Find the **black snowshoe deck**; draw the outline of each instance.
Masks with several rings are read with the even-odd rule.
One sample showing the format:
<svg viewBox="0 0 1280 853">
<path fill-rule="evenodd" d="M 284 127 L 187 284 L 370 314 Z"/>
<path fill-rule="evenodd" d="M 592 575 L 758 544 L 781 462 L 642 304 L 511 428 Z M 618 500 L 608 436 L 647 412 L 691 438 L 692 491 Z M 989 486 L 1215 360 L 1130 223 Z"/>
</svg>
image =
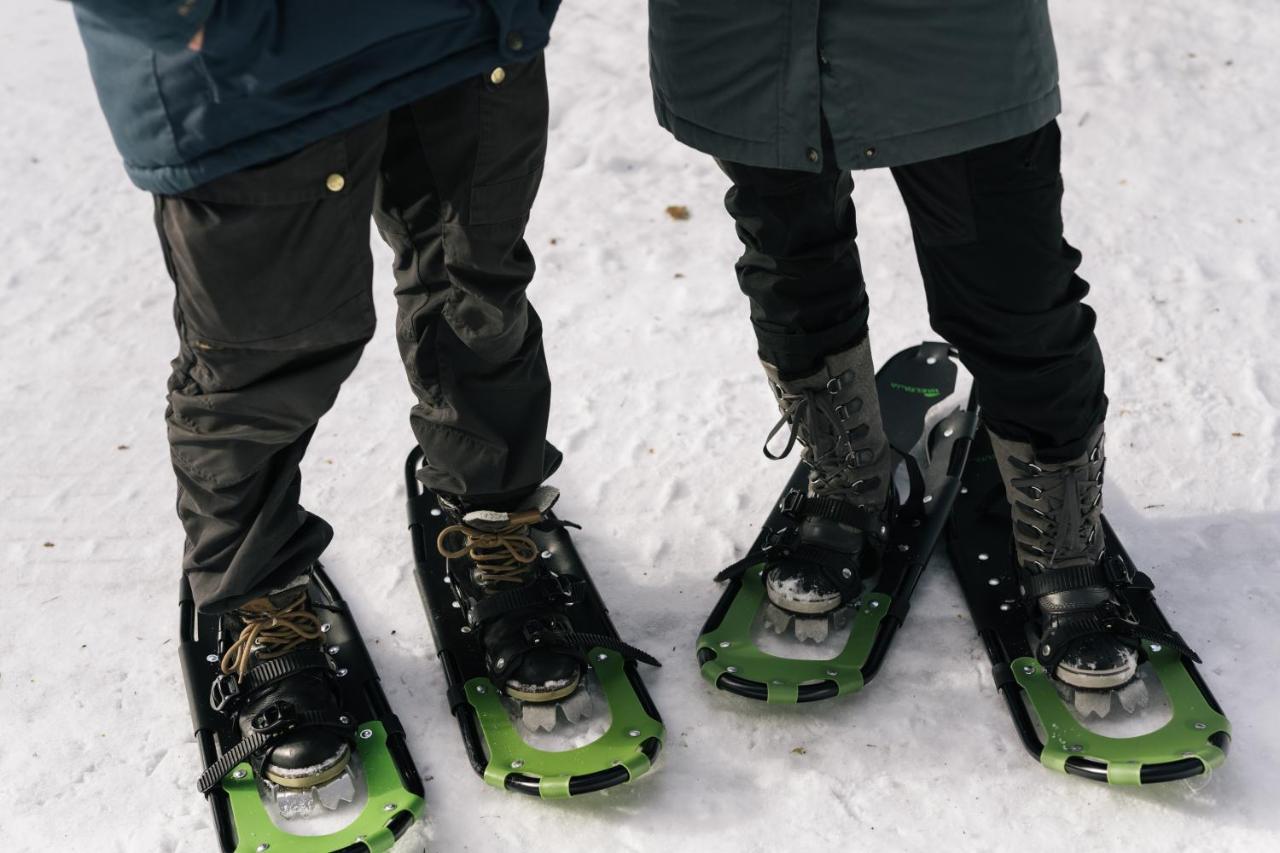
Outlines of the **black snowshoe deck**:
<svg viewBox="0 0 1280 853">
<path fill-rule="evenodd" d="M 341 709 L 353 718 L 355 729 L 353 766 L 357 766 L 357 802 L 363 797 L 365 805 L 346 827 L 325 835 L 295 835 L 287 831 L 291 821 L 274 822 L 260 796 L 260 784 L 250 760 L 237 764 L 207 796 L 223 853 L 269 850 L 273 853 L 332 851 L 339 853 L 370 853 L 388 850 L 423 812 L 423 787 L 400 724 L 384 695 L 375 669 L 349 610 L 323 569 L 315 567 L 310 588 L 313 610 L 323 623 L 323 641 L 334 664 Z M 196 737 L 205 766 L 210 766 L 239 742 L 242 735 L 229 717 L 211 708 L 210 693 L 224 649 L 219 616 L 197 613 L 189 585 L 184 577 L 180 590 L 180 655 Z"/>
<path fill-rule="evenodd" d="M 954 509 L 947 534 L 950 556 L 977 630 L 990 659 L 996 686 L 1004 699 L 1022 743 L 1031 755 L 1054 770 L 1114 784 L 1147 784 L 1176 780 L 1207 773 L 1222 763 L 1230 740 L 1230 726 L 1191 658 L 1168 644 L 1142 641 L 1140 675 L 1145 670 L 1158 680 L 1172 711 L 1172 718 L 1157 730 L 1136 737 L 1110 738 L 1083 726 L 1064 703 L 1048 673 L 1036 660 L 1011 549 L 1011 515 L 989 437 L 984 428 L 976 439 L 963 478 L 964 487 Z M 1139 572 L 1105 517 L 1103 523 L 1107 552 L 1121 558 L 1133 583 L 1116 591 L 1141 625 L 1162 633 L 1174 633 L 1156 603 L 1149 578 Z"/>
<path fill-rule="evenodd" d="M 703 675 L 718 688 L 748 698 L 775 703 L 811 702 L 859 691 L 879 670 L 895 634 L 907 616 L 910 599 L 944 529 L 947 514 L 960 489 L 960 477 L 977 419 L 960 407 L 936 423 L 923 447 L 917 450 L 930 412 L 954 393 L 957 375 L 954 350 L 942 343 L 924 343 L 896 354 L 877 372 L 876 381 L 885 430 L 890 443 L 907 467 L 909 487 L 899 496 L 880 570 L 871 589 L 851 606 L 852 625 L 844 648 L 832 658 L 815 660 L 775 656 L 759 648 L 751 638 L 753 626 L 767 599 L 763 578 L 767 553 L 776 534 L 797 523 L 785 512 L 788 495 L 806 493 L 809 468 L 803 463 L 797 466 L 749 552 L 736 566 L 746 565 L 745 571 L 726 570 L 728 583 L 699 636 L 697 654 Z"/>
<path fill-rule="evenodd" d="M 600 737 L 578 748 L 556 751 L 535 748 L 522 737 L 499 690 L 491 679 L 480 644 L 474 639 L 461 598 L 449 579 L 448 561 L 436 551 L 436 538 L 448 522 L 432 493 L 425 491 L 415 475 L 423 456 L 417 447 L 408 457 L 405 470 L 409 521 L 418 583 L 448 687 L 447 697 L 473 769 L 490 785 L 545 798 L 564 798 L 601 790 L 629 782 L 648 771 L 659 753 L 666 732 L 637 669 L 637 663 L 610 648 L 594 647 L 588 652 L 589 674 L 603 693 L 610 715 L 609 727 Z M 542 553 L 543 563 L 574 589 L 574 604 L 568 613 L 576 633 L 620 641 L 604 603 L 566 529 L 540 530 L 535 527 L 531 534 Z"/>
</svg>

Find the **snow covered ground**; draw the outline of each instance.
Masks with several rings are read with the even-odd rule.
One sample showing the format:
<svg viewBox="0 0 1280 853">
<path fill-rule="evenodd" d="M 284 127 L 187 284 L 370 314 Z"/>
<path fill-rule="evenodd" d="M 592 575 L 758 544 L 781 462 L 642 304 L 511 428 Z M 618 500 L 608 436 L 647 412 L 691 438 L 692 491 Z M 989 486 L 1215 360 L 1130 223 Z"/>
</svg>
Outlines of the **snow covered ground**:
<svg viewBox="0 0 1280 853">
<path fill-rule="evenodd" d="M 1112 405 L 1108 507 L 1135 558 L 1156 576 L 1165 610 L 1206 660 L 1205 671 L 1236 726 L 1231 759 L 1208 783 L 1122 791 L 1052 774 L 1029 760 L 1017 743 L 947 566 L 933 567 L 882 674 L 861 696 L 800 709 L 767 707 L 717 693 L 698 676 L 692 642 L 718 591 L 710 576 L 747 547 L 788 466 L 766 462 L 757 449 L 774 418 L 731 267 L 739 249 L 720 201 L 726 181 L 707 159 L 679 147 L 655 126 L 649 107 L 643 2 L 567 2 L 550 56 L 554 108 L 550 162 L 530 234 L 541 268 L 532 295 L 544 318 L 554 378 L 553 438 L 565 450 L 563 514 L 585 525 L 578 538 L 625 638 L 664 657 L 666 668 L 646 675 L 670 729 L 658 770 L 630 788 L 558 804 L 492 791 L 471 774 L 448 712 L 412 575 L 400 484 L 410 399 L 392 343 L 390 253 L 378 246 L 381 331 L 316 437 L 306 465 L 306 500 L 339 530 L 326 562 L 352 603 L 427 782 L 428 822 L 402 849 L 570 851 L 997 850 L 1280 850 L 1280 693 L 1277 689 L 1280 527 L 1280 381 L 1273 331 L 1280 318 L 1280 18 L 1273 0 L 1077 0 L 1054 3 L 1064 78 L 1068 236 L 1083 249 L 1108 363 Z M 199 770 L 177 663 L 175 590 L 180 547 L 162 420 L 166 364 L 176 349 L 169 313 L 171 294 L 152 231 L 150 200 L 127 183 L 100 117 L 66 3 L 7 0 L 0 35 L 0 780 L 0 835 L 7 850 L 212 851 L 210 814 L 191 785 Z M 929 335 L 905 215 L 887 173 L 859 177 L 861 244 L 874 305 L 873 339 L 881 358 Z M 670 204 L 688 205 L 687 222 L 664 214 Z"/>
</svg>

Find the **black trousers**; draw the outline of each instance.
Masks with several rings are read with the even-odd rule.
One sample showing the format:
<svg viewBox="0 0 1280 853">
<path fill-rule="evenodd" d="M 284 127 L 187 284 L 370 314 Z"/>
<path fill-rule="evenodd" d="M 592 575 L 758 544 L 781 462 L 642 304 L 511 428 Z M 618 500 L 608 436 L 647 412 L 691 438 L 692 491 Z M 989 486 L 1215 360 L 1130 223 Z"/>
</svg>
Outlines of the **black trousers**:
<svg viewBox="0 0 1280 853">
<path fill-rule="evenodd" d="M 156 223 L 173 283 L 180 352 L 173 362 L 166 415 L 172 462 L 179 482 L 178 513 L 186 533 L 184 565 L 200 608 L 217 612 L 284 584 L 312 564 L 332 538 L 327 522 L 300 507 L 300 462 L 320 417 L 331 407 L 374 331 L 370 214 L 395 255 L 397 340 L 416 399 L 410 422 L 427 460 L 421 476 L 427 487 L 485 507 L 511 502 L 535 489 L 559 464 L 561 454 L 545 440 L 551 390 L 537 315 L 525 297 L 535 266 L 523 233 L 541 177 L 547 137 L 547 89 L 542 58 L 431 95 L 366 125 L 333 136 L 283 159 L 230 175 L 178 196 L 156 197 Z"/>
<path fill-rule="evenodd" d="M 932 328 L 957 348 L 977 383 L 988 426 L 1005 438 L 1029 442 L 1049 461 L 1065 461 L 1083 453 L 1085 440 L 1105 416 L 1104 365 L 1094 331 L 1095 313 L 1081 301 L 1090 288 L 1076 273 L 1082 255 L 1063 239 L 1060 133 L 1056 121 L 1026 136 L 960 154 L 892 169 L 910 217 Z M 816 371 L 825 355 L 848 348 L 865 338 L 869 306 L 856 243 L 857 231 L 850 173 L 832 167 L 815 174 L 719 163 L 734 183 L 725 200 L 746 250 L 736 266 L 742 291 L 749 297 L 760 357 L 796 378 Z M 824 163 L 836 161 L 828 136 Z"/>
</svg>

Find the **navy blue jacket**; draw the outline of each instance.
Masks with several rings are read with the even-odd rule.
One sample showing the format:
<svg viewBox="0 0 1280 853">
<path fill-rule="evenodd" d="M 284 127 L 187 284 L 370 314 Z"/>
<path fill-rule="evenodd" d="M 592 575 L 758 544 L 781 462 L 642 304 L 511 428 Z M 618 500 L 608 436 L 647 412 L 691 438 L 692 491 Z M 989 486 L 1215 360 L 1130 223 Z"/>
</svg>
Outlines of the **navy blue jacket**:
<svg viewBox="0 0 1280 853">
<path fill-rule="evenodd" d="M 291 153 L 308 144 L 499 65 L 532 59 L 545 47 L 559 0 L 75 0 L 76 15 L 102 108 L 130 178 L 142 189 L 160 193 L 180 192 L 239 169 Z M 195 53 L 186 44 L 203 27 L 203 48 Z"/>
</svg>

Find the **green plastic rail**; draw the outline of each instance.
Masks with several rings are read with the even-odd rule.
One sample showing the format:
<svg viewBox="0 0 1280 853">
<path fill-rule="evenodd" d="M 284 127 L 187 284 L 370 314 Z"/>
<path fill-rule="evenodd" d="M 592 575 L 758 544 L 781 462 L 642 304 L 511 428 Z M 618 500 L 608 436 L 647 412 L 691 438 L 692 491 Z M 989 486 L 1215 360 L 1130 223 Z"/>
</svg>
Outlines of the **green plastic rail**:
<svg viewBox="0 0 1280 853">
<path fill-rule="evenodd" d="M 268 814 L 259 794 L 257 781 L 251 765 L 245 762 L 232 769 L 223 780 L 222 787 L 228 795 L 237 837 L 236 853 L 310 853 L 339 850 L 361 841 L 374 853 L 390 850 L 396 839 L 387 825 L 404 811 L 411 812 L 415 821 L 421 817 L 424 807 L 423 799 L 404 788 L 394 762 L 386 747 L 387 735 L 381 723 L 374 721 L 357 725 L 355 743 L 361 761 L 368 800 L 361 814 L 343 830 L 323 836 L 300 836 L 289 834 L 276 825 Z"/>
<path fill-rule="evenodd" d="M 1215 734 L 1230 734 L 1229 721 L 1211 707 L 1183 665 L 1179 651 L 1155 644 L 1144 643 L 1148 660 L 1170 702 L 1173 716 L 1164 726 L 1150 733 L 1128 738 L 1112 738 L 1091 731 L 1079 723 L 1062 700 L 1045 670 L 1032 657 L 1017 658 L 1012 664 L 1015 679 L 1025 692 L 1045 732 L 1045 743 L 1040 761 L 1051 769 L 1066 772 L 1067 759 L 1074 757 L 1086 758 L 1106 765 L 1108 783 L 1119 785 L 1140 785 L 1143 766 L 1192 758 L 1202 761 L 1206 773 L 1225 762 L 1225 753 L 1209 741 Z"/>
<path fill-rule="evenodd" d="M 520 735 L 500 697 L 498 690 L 488 678 L 470 679 L 464 686 L 469 704 L 474 707 L 489 759 L 484 775 L 485 782 L 504 789 L 507 776 L 516 773 L 539 779 L 539 796 L 550 799 L 569 798 L 571 779 L 619 766 L 625 767 L 632 781 L 650 769 L 650 760 L 640 748 L 650 738 L 664 739 L 664 725 L 647 714 L 626 676 L 624 659 L 616 652 L 596 647 L 590 651 L 589 657 L 608 704 L 611 717 L 609 729 L 594 741 L 576 749 L 561 751 L 546 751 L 529 746 Z"/>
<path fill-rule="evenodd" d="M 833 658 L 823 660 L 793 659 L 772 655 L 758 648 L 750 639 L 752 626 L 765 596 L 763 577 L 766 565 L 761 563 L 743 574 L 740 588 L 717 628 L 699 637 L 698 647 L 712 652 L 715 656 L 703 664 L 700 671 L 714 685 L 722 674 L 728 673 L 767 685 L 767 703 L 792 704 L 797 703 L 800 686 L 829 680 L 836 683 L 840 695 L 856 692 L 864 686 L 863 671 L 882 620 L 890 608 L 891 597 L 877 593 L 865 594 L 852 613 L 852 626 L 844 648 Z"/>
</svg>

